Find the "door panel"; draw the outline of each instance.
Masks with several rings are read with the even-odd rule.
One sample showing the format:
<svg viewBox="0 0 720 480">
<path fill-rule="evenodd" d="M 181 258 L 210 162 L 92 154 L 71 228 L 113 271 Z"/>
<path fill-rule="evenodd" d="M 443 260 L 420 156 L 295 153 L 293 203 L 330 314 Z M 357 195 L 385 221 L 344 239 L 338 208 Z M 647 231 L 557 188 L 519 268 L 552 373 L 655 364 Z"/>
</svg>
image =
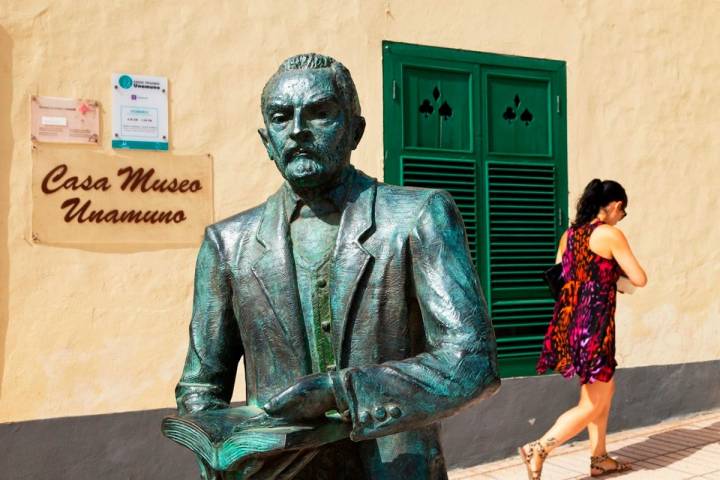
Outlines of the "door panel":
<svg viewBox="0 0 720 480">
<path fill-rule="evenodd" d="M 405 66 L 402 71 L 403 85 L 402 91 L 404 148 L 427 148 L 469 152 L 471 148 L 471 73 L 426 68 L 415 66 Z"/>
<path fill-rule="evenodd" d="M 530 75 L 524 77 L 515 75 L 486 74 L 487 90 L 486 102 L 487 106 L 488 152 L 493 155 L 519 155 L 548 157 L 552 155 L 552 117 L 550 113 L 550 78 L 538 78 Z"/>
<path fill-rule="evenodd" d="M 532 375 L 554 304 L 540 274 L 554 262 L 556 243 L 566 227 L 567 198 L 566 121 L 563 108 L 565 92 L 565 62 L 385 42 L 383 46 L 385 181 L 402 185 L 444 189 L 452 195 L 461 213 L 467 232 L 468 242 L 488 303 L 498 341 L 501 376 Z"/>
</svg>

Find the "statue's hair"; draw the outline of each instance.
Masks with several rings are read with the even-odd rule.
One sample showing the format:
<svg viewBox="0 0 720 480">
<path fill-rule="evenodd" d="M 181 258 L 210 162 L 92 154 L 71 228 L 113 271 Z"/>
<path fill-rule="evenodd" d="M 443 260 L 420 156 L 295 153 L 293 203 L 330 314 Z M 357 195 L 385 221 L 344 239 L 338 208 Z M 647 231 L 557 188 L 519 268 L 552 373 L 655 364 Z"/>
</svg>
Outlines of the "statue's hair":
<svg viewBox="0 0 720 480">
<path fill-rule="evenodd" d="M 261 107 L 264 111 L 268 87 L 279 74 L 294 70 L 321 69 L 330 69 L 333 73 L 334 84 L 338 89 L 347 108 L 351 117 L 361 116 L 361 109 L 356 88 L 349 71 L 343 64 L 331 57 L 315 53 L 307 53 L 293 56 L 283 61 L 273 76 L 269 79 L 264 88 L 261 99 Z"/>
<path fill-rule="evenodd" d="M 310 53 L 306 54 L 300 54 L 289 58 L 282 62 L 277 72 L 282 72 L 292 70 L 313 69 L 328 68 L 335 64 L 340 63 L 330 57 L 315 53 Z"/>
</svg>

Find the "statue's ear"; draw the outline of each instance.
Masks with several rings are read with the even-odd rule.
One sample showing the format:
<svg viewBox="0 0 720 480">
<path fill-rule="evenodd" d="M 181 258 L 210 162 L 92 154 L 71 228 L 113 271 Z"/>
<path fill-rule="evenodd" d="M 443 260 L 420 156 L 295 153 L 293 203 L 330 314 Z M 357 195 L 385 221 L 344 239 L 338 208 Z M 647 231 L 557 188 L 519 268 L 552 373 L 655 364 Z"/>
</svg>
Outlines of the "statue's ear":
<svg viewBox="0 0 720 480">
<path fill-rule="evenodd" d="M 262 128 L 258 128 L 258 133 L 260 136 L 264 146 L 267 148 L 269 143 L 269 138 L 266 129 Z"/>
<path fill-rule="evenodd" d="M 274 160 L 268 134 L 267 133 L 266 129 L 262 128 L 258 128 L 258 134 L 260 135 L 262 143 L 263 143 L 270 158 L 270 160 Z"/>
<path fill-rule="evenodd" d="M 365 130 L 366 124 L 365 118 L 361 116 L 357 116 L 354 120 L 353 125 L 353 137 L 352 150 L 356 149 L 359 143 L 363 136 Z"/>
</svg>

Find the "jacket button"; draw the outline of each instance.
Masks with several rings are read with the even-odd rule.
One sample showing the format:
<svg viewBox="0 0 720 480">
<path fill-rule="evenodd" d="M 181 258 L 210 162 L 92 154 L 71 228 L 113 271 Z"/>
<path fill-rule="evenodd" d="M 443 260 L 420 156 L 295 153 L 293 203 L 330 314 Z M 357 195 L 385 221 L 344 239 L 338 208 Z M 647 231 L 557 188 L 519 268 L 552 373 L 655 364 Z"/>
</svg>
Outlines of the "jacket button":
<svg viewBox="0 0 720 480">
<path fill-rule="evenodd" d="M 330 332 L 331 326 L 331 322 L 328 320 L 326 320 L 321 322 L 321 327 L 324 332 Z"/>
<path fill-rule="evenodd" d="M 389 413 L 391 417 L 396 418 L 400 417 L 402 413 L 399 407 L 397 406 L 393 406 L 389 408 Z"/>
<path fill-rule="evenodd" d="M 324 288 L 327 284 L 326 280 L 324 279 L 318 279 L 316 283 L 317 287 L 322 288 Z"/>
<path fill-rule="evenodd" d="M 386 416 L 386 411 L 384 407 L 383 406 L 379 406 L 375 409 L 374 414 L 375 418 L 379 420 L 383 420 Z"/>
<path fill-rule="evenodd" d="M 363 410 L 359 412 L 358 419 L 361 424 L 367 424 L 370 420 L 370 415 L 368 411 L 367 410 Z"/>
</svg>

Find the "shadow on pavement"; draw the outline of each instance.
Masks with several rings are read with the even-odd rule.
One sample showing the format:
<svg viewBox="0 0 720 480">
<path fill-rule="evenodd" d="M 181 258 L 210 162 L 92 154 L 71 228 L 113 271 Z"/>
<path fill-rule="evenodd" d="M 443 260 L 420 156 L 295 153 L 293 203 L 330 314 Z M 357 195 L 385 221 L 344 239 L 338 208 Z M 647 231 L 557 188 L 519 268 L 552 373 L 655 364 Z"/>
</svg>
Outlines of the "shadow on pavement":
<svg viewBox="0 0 720 480">
<path fill-rule="evenodd" d="M 620 478 L 627 474 L 639 471 L 652 471 L 670 467 L 674 464 L 696 453 L 702 448 L 711 444 L 720 442 L 720 421 L 702 428 L 693 429 L 687 428 L 678 428 L 651 435 L 639 442 L 624 446 L 615 450 L 611 450 L 610 455 L 618 460 L 632 464 L 632 470 L 602 477 L 605 478 Z M 713 466 L 709 461 L 703 460 L 698 463 L 707 463 L 708 472 L 717 470 L 720 466 L 718 465 Z M 587 475 L 583 480 L 593 478 Z"/>
</svg>

